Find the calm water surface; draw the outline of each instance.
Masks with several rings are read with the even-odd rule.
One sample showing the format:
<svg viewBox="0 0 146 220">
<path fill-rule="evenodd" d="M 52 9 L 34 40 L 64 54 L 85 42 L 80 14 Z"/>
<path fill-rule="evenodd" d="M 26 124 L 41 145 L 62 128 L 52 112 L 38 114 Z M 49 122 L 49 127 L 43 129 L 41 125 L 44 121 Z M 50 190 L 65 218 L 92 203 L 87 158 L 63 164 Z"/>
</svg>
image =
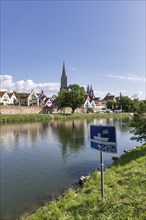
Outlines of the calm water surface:
<svg viewBox="0 0 146 220">
<path fill-rule="evenodd" d="M 123 150 L 132 148 L 138 143 L 130 141 L 131 134 L 127 125 L 127 119 L 112 119 L 111 119 L 62 121 L 54 121 L 47 123 L 37 123 L 6 125 L 1 125 L 1 219 L 12 220 L 25 213 L 34 211 L 38 207 L 60 194 L 74 182 L 78 182 L 81 175 L 87 175 L 100 165 L 100 155 L 98 151 L 90 147 L 90 124 L 114 125 L 116 126 L 118 151 L 117 156 L 123 153 Z M 104 153 L 104 165 L 105 167 L 111 164 L 114 154 Z"/>
</svg>

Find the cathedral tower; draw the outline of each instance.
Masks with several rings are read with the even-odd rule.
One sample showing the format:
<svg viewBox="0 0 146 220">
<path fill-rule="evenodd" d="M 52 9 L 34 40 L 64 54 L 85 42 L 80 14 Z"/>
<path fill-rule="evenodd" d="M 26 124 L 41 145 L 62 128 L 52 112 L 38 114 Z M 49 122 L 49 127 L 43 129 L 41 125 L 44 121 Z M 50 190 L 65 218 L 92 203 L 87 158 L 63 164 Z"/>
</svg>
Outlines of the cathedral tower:
<svg viewBox="0 0 146 220">
<path fill-rule="evenodd" d="M 94 97 L 94 92 L 92 88 L 92 84 L 89 88 L 89 84 L 87 87 L 87 93 L 92 100 Z"/>
<path fill-rule="evenodd" d="M 61 85 L 60 90 L 63 89 L 67 89 L 67 77 L 65 68 L 65 64 L 63 61 L 63 66 L 61 80 Z"/>
</svg>

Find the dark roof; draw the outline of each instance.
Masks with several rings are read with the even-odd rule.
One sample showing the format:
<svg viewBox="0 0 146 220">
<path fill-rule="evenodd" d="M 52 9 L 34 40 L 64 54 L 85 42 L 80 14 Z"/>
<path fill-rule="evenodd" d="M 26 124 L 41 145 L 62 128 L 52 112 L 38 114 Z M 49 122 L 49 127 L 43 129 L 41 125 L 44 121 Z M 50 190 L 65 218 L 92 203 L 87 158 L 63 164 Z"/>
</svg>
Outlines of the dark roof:
<svg viewBox="0 0 146 220">
<path fill-rule="evenodd" d="M 101 98 L 99 97 L 94 97 L 94 101 L 101 101 Z"/>
<path fill-rule="evenodd" d="M 7 91 L 0 91 L 0 97 L 2 97 L 6 92 Z"/>
<path fill-rule="evenodd" d="M 9 96 L 10 97 L 15 93 L 7 93 Z"/>
<path fill-rule="evenodd" d="M 113 95 L 109 96 L 107 96 L 103 99 L 106 100 L 112 100 L 116 97 Z"/>
<path fill-rule="evenodd" d="M 18 94 L 20 98 L 26 98 L 31 94 L 29 93 L 16 93 Z"/>
</svg>

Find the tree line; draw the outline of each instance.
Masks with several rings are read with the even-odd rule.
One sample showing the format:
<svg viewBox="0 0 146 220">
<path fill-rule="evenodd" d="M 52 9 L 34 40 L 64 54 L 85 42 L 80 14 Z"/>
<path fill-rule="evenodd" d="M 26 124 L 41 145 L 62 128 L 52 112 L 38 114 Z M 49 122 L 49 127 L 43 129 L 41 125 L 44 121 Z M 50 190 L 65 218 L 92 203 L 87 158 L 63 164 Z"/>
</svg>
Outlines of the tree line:
<svg viewBox="0 0 146 220">
<path fill-rule="evenodd" d="M 146 100 L 141 100 L 135 99 L 133 100 L 131 99 L 127 96 L 121 96 L 117 102 L 116 102 L 112 100 L 107 101 L 107 108 L 115 110 L 115 109 L 119 109 L 125 112 L 136 112 L 140 110 L 144 111 L 142 110 L 146 111 Z"/>
<path fill-rule="evenodd" d="M 57 102 L 57 106 L 61 108 L 64 107 L 70 107 L 74 110 L 73 111 L 78 107 L 82 107 L 82 104 L 83 106 L 85 100 L 84 99 L 85 89 L 76 84 L 71 84 L 73 85 L 69 85 L 67 91 L 66 89 L 62 89 L 58 94 L 56 101 Z M 109 100 L 107 102 L 107 107 L 108 109 L 117 110 L 115 109 L 121 110 L 125 112 L 136 112 L 140 110 L 142 110 L 146 111 L 146 100 L 141 100 L 135 99 L 133 100 L 131 99 L 127 96 L 120 96 L 118 100 L 117 101 Z"/>
</svg>

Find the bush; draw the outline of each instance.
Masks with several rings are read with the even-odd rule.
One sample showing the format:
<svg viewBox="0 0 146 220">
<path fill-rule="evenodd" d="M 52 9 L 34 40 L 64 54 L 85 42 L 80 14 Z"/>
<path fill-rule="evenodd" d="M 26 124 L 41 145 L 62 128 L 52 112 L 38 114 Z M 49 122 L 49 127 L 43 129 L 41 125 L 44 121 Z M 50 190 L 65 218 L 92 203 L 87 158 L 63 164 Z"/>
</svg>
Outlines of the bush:
<svg viewBox="0 0 146 220">
<path fill-rule="evenodd" d="M 134 127 L 133 128 L 131 132 L 132 133 L 135 135 L 131 138 L 131 140 L 135 140 L 141 142 L 142 144 L 142 142 L 146 143 L 146 114 L 144 112 L 140 111 L 141 112 L 134 113 L 134 114 L 130 123 L 130 126 Z"/>
<path fill-rule="evenodd" d="M 87 113 L 93 113 L 93 111 L 94 113 L 93 108 L 87 108 Z"/>
</svg>

